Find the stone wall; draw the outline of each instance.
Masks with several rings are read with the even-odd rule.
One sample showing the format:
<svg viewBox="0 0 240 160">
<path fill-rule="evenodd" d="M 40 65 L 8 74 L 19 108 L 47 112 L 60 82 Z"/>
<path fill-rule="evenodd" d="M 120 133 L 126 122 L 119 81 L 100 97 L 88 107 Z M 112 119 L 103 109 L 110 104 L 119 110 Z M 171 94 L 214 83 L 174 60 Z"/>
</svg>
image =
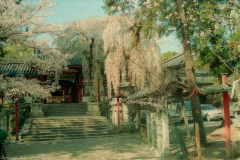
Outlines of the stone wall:
<svg viewBox="0 0 240 160">
<path fill-rule="evenodd" d="M 166 157 L 170 156 L 170 147 L 169 128 L 169 120 L 167 115 L 163 113 L 148 113 L 147 116 L 147 129 L 148 145 L 148 149 L 154 152 L 158 155 L 162 157 Z"/>
<path fill-rule="evenodd" d="M 16 119 L 15 104 L 10 104 L 12 105 L 6 105 L 0 109 L 0 129 L 4 130 L 8 135 L 12 134 L 13 136 L 16 132 Z M 24 116 L 25 104 L 23 103 L 24 101 L 19 100 L 18 107 L 18 124 L 19 132 L 24 122 L 25 118 Z"/>
<path fill-rule="evenodd" d="M 3 107 L 0 111 L 0 129 L 5 130 L 3 131 L 8 132 L 8 125 L 9 117 L 8 119 L 9 115 L 8 117 L 9 113 L 9 110 L 8 110 L 4 108 Z"/>
</svg>

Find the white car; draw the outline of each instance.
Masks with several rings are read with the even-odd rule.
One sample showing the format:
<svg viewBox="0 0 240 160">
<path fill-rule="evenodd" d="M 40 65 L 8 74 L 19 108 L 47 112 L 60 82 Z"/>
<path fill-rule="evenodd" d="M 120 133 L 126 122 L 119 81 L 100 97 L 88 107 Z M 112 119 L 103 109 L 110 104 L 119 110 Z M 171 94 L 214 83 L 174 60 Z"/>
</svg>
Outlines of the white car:
<svg viewBox="0 0 240 160">
<path fill-rule="evenodd" d="M 203 118 L 204 118 L 208 121 L 210 121 L 214 119 L 215 120 L 220 120 L 222 117 L 221 109 L 218 109 L 209 104 L 202 104 L 201 107 L 202 114 Z"/>
</svg>

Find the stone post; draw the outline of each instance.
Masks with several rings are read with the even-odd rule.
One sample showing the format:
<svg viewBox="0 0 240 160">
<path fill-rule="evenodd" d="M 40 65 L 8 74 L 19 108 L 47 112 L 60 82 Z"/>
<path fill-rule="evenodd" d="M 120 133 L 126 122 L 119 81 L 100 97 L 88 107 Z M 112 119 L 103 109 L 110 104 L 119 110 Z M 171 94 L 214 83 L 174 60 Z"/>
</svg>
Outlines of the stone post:
<svg viewBox="0 0 240 160">
<path fill-rule="evenodd" d="M 32 103 L 31 106 L 30 116 L 31 118 L 35 118 L 44 117 L 44 113 L 42 111 L 42 103 Z"/>
<path fill-rule="evenodd" d="M 157 134 L 156 121 L 156 113 L 151 113 L 151 125 L 152 123 L 151 128 L 152 126 L 151 130 L 152 134 L 151 132 L 152 136 L 152 147 L 155 148 L 157 147 L 157 139 L 156 132 Z"/>
<path fill-rule="evenodd" d="M 162 114 L 160 113 L 158 113 L 156 119 L 157 117 L 156 121 L 157 131 L 157 145 L 158 155 L 161 155 L 163 148 L 163 136 L 162 131 L 163 133 L 162 122 Z"/>
<path fill-rule="evenodd" d="M 152 122 L 151 118 L 151 114 L 149 113 L 147 113 L 147 131 L 148 145 L 150 148 L 152 145 L 152 129 L 151 120 Z"/>
<path fill-rule="evenodd" d="M 122 108 L 123 112 L 123 122 L 129 123 L 130 122 L 130 118 L 129 105 L 125 104 L 127 103 L 122 103 L 122 106 L 123 110 Z"/>
<path fill-rule="evenodd" d="M 87 105 L 87 115 L 90 116 L 100 116 L 101 114 L 100 110 L 99 109 L 99 102 L 88 102 Z"/>
<path fill-rule="evenodd" d="M 168 116 L 164 113 L 162 113 L 162 137 L 163 141 L 162 142 L 163 146 L 163 150 L 162 150 L 163 152 L 161 156 L 164 157 L 168 157 L 170 154 L 170 145 L 169 130 L 169 121 Z"/>
<path fill-rule="evenodd" d="M 0 129 L 5 130 L 3 131 L 8 132 L 8 115 L 9 111 L 3 108 L 1 112 L 0 113 Z"/>
</svg>

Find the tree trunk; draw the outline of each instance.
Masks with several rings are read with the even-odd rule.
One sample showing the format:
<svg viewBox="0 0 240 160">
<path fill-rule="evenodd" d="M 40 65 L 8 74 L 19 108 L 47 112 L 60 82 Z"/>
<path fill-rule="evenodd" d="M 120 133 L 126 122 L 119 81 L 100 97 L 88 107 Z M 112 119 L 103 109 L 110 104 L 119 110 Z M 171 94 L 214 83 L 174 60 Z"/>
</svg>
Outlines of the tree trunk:
<svg viewBox="0 0 240 160">
<path fill-rule="evenodd" d="M 182 108 L 183 106 L 182 111 L 184 119 L 185 125 L 187 136 L 188 141 L 190 141 L 190 132 L 189 128 L 187 115 L 186 111 L 186 107 L 185 106 L 183 96 L 181 99 Z"/>
<path fill-rule="evenodd" d="M 189 34 L 187 26 L 187 23 L 185 15 L 185 10 L 183 6 L 183 0 L 177 0 L 177 3 L 180 16 L 181 33 L 182 37 L 184 53 L 185 61 L 185 69 L 187 77 L 188 83 L 188 89 L 189 93 L 192 93 L 196 80 L 195 79 L 195 72 L 193 68 L 193 61 L 191 53 L 191 49 L 190 42 Z M 200 105 L 200 101 L 198 96 L 192 96 L 190 99 L 192 107 L 193 117 L 194 124 L 195 123 L 199 123 L 200 133 L 201 144 L 204 146 L 208 145 L 207 144 L 206 136 L 205 132 L 202 118 Z"/>
</svg>

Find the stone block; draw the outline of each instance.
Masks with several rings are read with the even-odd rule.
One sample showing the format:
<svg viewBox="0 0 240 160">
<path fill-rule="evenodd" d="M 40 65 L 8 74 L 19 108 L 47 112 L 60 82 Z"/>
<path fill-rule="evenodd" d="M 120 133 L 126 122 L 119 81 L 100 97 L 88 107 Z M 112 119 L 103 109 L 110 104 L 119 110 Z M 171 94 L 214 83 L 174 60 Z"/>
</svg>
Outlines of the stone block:
<svg viewBox="0 0 240 160">
<path fill-rule="evenodd" d="M 86 114 L 90 116 L 100 116 L 101 114 L 100 110 L 99 109 L 99 102 L 88 102 L 87 105 L 87 113 Z"/>
<path fill-rule="evenodd" d="M 40 103 L 32 103 L 31 106 L 30 117 L 35 118 L 37 118 L 44 117 L 44 113 L 42 111 L 42 104 Z"/>
<path fill-rule="evenodd" d="M 8 130 L 8 110 L 7 110 L 3 108 L 1 112 L 0 113 L 0 129 L 1 129 L 7 132 Z"/>
</svg>

